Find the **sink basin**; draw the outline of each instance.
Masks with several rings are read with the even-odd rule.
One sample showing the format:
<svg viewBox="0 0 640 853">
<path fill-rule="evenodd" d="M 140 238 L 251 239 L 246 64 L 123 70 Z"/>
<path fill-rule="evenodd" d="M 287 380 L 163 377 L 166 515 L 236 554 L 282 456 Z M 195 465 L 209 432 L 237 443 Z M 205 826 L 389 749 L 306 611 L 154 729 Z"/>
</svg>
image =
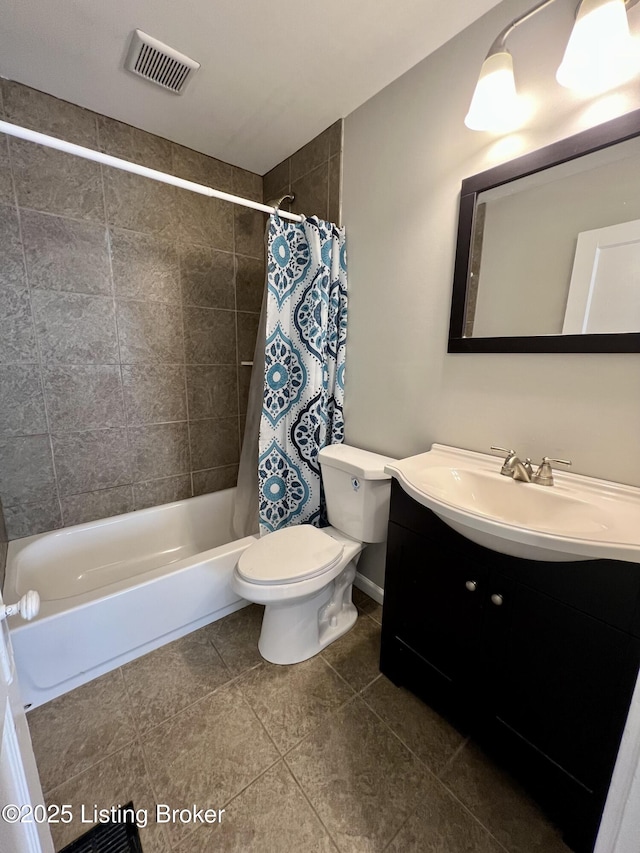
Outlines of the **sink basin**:
<svg viewBox="0 0 640 853">
<path fill-rule="evenodd" d="M 555 485 L 551 487 L 517 481 L 500 474 L 501 460 L 497 457 L 442 445 L 434 444 L 431 451 L 388 465 L 385 470 L 397 478 L 404 490 L 416 500 L 431 509 L 447 524 L 473 541 L 499 552 L 535 560 L 560 561 L 606 558 L 640 562 L 640 489 L 624 485 L 562 472 L 554 472 Z"/>
</svg>

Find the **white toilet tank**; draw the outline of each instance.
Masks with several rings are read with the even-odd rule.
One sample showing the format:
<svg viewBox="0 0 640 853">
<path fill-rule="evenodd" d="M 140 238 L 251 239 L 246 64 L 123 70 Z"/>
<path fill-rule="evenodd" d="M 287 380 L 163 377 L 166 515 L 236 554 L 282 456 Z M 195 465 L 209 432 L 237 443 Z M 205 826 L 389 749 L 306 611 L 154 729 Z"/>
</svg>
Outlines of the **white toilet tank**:
<svg viewBox="0 0 640 853">
<path fill-rule="evenodd" d="M 331 525 L 355 540 L 368 543 L 383 542 L 387 536 L 391 481 L 391 476 L 385 473 L 384 466 L 397 460 L 343 444 L 336 444 L 320 449 L 318 457 L 321 468 L 329 521 Z"/>
</svg>

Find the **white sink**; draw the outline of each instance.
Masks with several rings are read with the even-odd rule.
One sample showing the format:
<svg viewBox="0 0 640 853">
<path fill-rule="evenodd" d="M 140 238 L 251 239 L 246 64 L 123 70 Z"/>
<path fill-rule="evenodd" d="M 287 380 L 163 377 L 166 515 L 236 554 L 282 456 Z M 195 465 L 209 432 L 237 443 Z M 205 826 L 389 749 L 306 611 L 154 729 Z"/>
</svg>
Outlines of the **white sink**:
<svg viewBox="0 0 640 853">
<path fill-rule="evenodd" d="M 411 497 L 431 509 L 448 525 L 476 543 L 503 553 L 535 560 L 558 561 L 605 558 L 640 562 L 640 489 L 633 487 L 554 470 L 554 485 L 550 487 L 516 481 L 500 474 L 501 458 L 434 443 L 431 451 L 390 464 L 384 469 L 396 478 Z"/>
</svg>

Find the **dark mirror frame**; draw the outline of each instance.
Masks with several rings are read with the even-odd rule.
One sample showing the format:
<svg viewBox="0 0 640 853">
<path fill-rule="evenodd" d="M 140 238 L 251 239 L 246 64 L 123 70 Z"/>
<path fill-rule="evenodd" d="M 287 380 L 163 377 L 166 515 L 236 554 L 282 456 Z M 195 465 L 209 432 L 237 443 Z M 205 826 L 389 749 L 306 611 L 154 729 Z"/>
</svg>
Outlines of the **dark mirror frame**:
<svg viewBox="0 0 640 853">
<path fill-rule="evenodd" d="M 448 346 L 448 353 L 585 353 L 640 352 L 640 332 L 609 334 L 552 335 L 509 337 L 464 337 L 465 315 L 472 238 L 477 197 L 480 193 L 525 176 L 533 174 L 603 148 L 640 136 L 640 113 L 639 109 L 466 179 L 462 181 Z"/>
</svg>

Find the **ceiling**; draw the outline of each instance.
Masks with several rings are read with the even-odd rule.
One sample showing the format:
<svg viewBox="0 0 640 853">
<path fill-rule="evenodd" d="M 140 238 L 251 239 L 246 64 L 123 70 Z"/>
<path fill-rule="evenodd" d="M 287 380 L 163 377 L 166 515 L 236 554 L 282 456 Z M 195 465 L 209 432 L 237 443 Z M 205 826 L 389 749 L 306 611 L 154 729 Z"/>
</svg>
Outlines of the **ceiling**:
<svg viewBox="0 0 640 853">
<path fill-rule="evenodd" d="M 0 33 L 0 76 L 12 79 L 261 174 L 266 172 L 339 118 L 349 113 L 494 6 L 499 0 L 347 0 L 287 0 L 146 0 L 3 0 Z M 122 69 L 131 33 L 136 27 L 201 63 L 201 67 L 181 96 L 170 94 Z"/>
</svg>

